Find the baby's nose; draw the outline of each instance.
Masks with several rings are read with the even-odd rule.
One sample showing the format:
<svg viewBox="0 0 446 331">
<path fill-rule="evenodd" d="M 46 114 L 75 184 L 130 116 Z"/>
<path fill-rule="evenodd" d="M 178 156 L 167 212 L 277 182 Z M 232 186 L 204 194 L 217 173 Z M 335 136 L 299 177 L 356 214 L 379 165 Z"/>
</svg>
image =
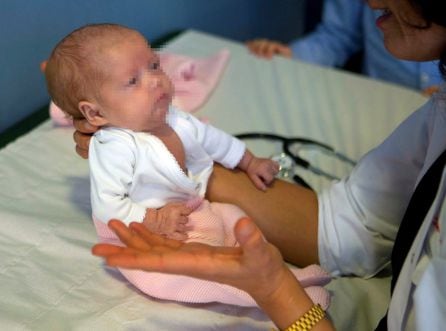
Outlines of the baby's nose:
<svg viewBox="0 0 446 331">
<path fill-rule="evenodd" d="M 161 81 L 160 77 L 156 76 L 150 76 L 148 84 L 149 84 L 149 88 L 154 89 L 160 86 L 161 85 Z"/>
</svg>

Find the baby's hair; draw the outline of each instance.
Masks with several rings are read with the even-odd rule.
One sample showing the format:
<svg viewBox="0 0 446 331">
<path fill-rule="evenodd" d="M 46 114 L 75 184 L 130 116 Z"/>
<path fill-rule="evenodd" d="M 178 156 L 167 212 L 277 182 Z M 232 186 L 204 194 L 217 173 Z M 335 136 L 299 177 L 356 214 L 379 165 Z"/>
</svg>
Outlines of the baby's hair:
<svg viewBox="0 0 446 331">
<path fill-rule="evenodd" d="M 93 24 L 84 26 L 75 30 L 62 39 L 56 46 L 52 52 L 45 69 L 45 75 L 49 94 L 56 105 L 74 118 L 84 118 L 78 107 L 78 102 L 86 100 L 90 101 L 94 98 L 100 100 L 99 89 L 106 76 L 106 71 L 99 61 L 97 56 L 103 50 L 114 43 L 119 38 L 128 37 L 129 33 L 139 34 L 138 32 L 124 26 L 116 24 L 102 23 L 104 24 Z"/>
</svg>

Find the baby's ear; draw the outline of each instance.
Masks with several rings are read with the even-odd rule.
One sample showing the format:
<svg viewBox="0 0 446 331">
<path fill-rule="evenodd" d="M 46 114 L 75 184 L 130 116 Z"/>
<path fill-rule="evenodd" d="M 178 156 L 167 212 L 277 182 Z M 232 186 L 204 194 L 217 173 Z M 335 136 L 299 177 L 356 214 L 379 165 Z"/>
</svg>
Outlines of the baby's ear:
<svg viewBox="0 0 446 331">
<path fill-rule="evenodd" d="M 97 104 L 87 101 L 80 101 L 78 105 L 79 110 L 87 120 L 89 123 L 95 126 L 102 126 L 108 123 L 107 119 L 103 116 Z"/>
</svg>

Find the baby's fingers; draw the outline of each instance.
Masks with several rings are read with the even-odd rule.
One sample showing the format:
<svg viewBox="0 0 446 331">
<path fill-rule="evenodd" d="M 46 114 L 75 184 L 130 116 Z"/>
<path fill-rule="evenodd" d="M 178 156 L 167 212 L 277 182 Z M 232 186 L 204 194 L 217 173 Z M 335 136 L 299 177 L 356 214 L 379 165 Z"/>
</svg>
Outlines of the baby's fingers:
<svg viewBox="0 0 446 331">
<path fill-rule="evenodd" d="M 175 240 L 168 239 L 160 235 L 150 232 L 143 224 L 135 222 L 134 222 L 130 224 L 130 228 L 136 233 L 145 241 L 150 244 L 154 246 L 159 246 L 157 245 L 168 247 L 175 248 L 181 245 L 182 244 Z"/>
<path fill-rule="evenodd" d="M 273 174 L 269 172 L 267 172 L 265 173 L 260 175 L 260 176 L 263 181 L 263 183 L 267 184 L 267 185 L 271 184 L 274 180 L 275 179 L 275 175 L 276 173 Z"/>
<path fill-rule="evenodd" d="M 184 241 L 184 240 L 188 239 L 188 237 L 187 233 L 177 232 L 175 232 L 170 235 L 168 235 L 168 238 L 180 241 Z"/>
<path fill-rule="evenodd" d="M 249 176 L 251 180 L 254 184 L 257 189 L 264 191 L 268 188 L 267 187 L 261 178 L 256 174 L 254 174 Z"/>
<path fill-rule="evenodd" d="M 278 162 L 272 161 L 271 164 L 270 168 L 273 174 L 276 175 L 280 170 L 280 164 Z"/>
</svg>

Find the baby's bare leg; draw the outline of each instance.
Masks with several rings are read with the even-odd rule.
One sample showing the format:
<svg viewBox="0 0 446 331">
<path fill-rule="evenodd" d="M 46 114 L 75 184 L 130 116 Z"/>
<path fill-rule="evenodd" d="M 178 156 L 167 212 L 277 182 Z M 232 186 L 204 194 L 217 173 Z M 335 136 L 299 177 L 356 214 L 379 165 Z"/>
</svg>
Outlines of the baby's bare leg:
<svg viewBox="0 0 446 331">
<path fill-rule="evenodd" d="M 210 201 L 230 203 L 237 205 L 253 218 L 268 240 L 279 248 L 286 260 L 299 266 L 304 266 L 318 262 L 317 239 L 318 215 L 317 195 L 312 191 L 284 181 L 277 180 L 264 192 L 257 189 L 243 172 L 227 170 L 220 166 L 215 166 L 208 186 L 207 197 Z"/>
</svg>

